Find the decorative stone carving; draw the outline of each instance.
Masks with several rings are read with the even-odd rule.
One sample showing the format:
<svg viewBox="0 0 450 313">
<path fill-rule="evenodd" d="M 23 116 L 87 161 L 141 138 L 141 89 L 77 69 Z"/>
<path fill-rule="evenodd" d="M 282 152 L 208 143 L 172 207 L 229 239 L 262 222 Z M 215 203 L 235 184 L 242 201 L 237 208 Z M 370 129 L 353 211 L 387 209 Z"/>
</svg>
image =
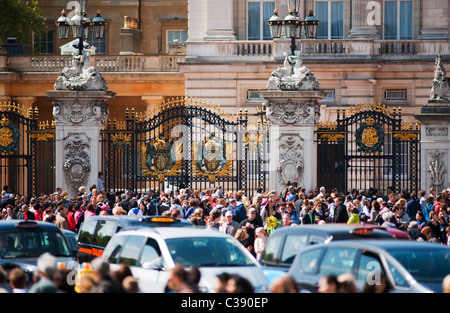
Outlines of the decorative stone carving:
<svg viewBox="0 0 450 313">
<path fill-rule="evenodd" d="M 447 136 L 448 134 L 448 128 L 446 127 L 426 127 L 426 135 L 429 136 Z"/>
<path fill-rule="evenodd" d="M 445 180 L 447 171 L 446 166 L 444 160 L 446 156 L 446 152 L 437 150 L 429 152 L 429 159 L 430 160 L 428 167 L 428 171 L 429 183 L 430 187 L 435 187 L 437 191 L 443 190 L 446 186 L 445 185 Z"/>
<path fill-rule="evenodd" d="M 280 139 L 280 143 L 279 150 L 280 152 L 279 161 L 277 164 L 277 170 L 279 174 L 279 182 L 283 185 L 288 180 L 292 182 L 296 181 L 300 186 L 303 182 L 302 180 L 304 167 L 303 148 L 303 141 L 298 135 L 292 134 L 284 134 Z"/>
<path fill-rule="evenodd" d="M 434 78 L 432 82 L 432 87 L 430 97 L 431 100 L 441 100 L 448 101 L 448 96 L 450 89 L 450 78 L 447 77 L 445 69 L 443 66 L 442 61 L 440 54 L 436 57 L 435 64 L 435 71 Z"/>
<path fill-rule="evenodd" d="M 320 106 L 317 101 L 298 102 L 288 99 L 286 103 L 269 102 L 266 113 L 266 117 L 269 122 L 277 125 L 282 124 L 295 124 L 300 125 L 313 124 L 317 124 L 320 118 Z"/>
<path fill-rule="evenodd" d="M 53 114 L 55 123 L 67 123 L 76 124 L 87 123 L 91 124 L 100 123 L 102 124 L 106 122 L 109 115 L 109 110 L 108 105 L 106 101 L 99 100 L 93 102 L 92 100 L 84 101 L 76 98 L 73 102 L 61 101 L 53 101 Z"/>
<path fill-rule="evenodd" d="M 286 55 L 283 67 L 276 67 L 268 81 L 266 86 L 268 90 L 281 90 L 285 91 L 302 90 L 317 90 L 320 88 L 319 84 L 314 75 L 308 68 L 302 65 L 302 59 L 297 55 Z"/>
<path fill-rule="evenodd" d="M 78 51 L 74 52 L 72 63 L 72 67 L 65 67 L 61 72 L 54 85 L 55 90 L 87 91 L 107 91 L 108 86 L 106 81 L 96 67 L 90 66 L 90 53 L 88 50 L 84 50 L 81 56 Z"/>
<path fill-rule="evenodd" d="M 64 161 L 63 168 L 66 175 L 68 184 L 72 189 L 76 189 L 82 185 L 86 185 L 89 177 L 91 168 L 89 151 L 91 146 L 90 141 L 86 136 L 79 134 L 73 134 L 68 137 L 65 141 L 64 148 Z"/>
</svg>

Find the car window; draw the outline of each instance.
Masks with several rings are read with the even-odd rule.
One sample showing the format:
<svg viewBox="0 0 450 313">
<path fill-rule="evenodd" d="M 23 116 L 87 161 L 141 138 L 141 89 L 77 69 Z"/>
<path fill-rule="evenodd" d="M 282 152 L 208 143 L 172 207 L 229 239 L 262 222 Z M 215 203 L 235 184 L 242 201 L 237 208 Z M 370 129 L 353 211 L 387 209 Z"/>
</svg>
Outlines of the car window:
<svg viewBox="0 0 450 313">
<path fill-rule="evenodd" d="M 312 274 L 317 272 L 317 268 L 319 261 L 320 255 L 322 254 L 323 250 L 324 249 L 314 249 L 312 250 L 306 251 L 301 253 L 299 257 L 298 270 L 304 273 L 311 274 Z"/>
<path fill-rule="evenodd" d="M 282 245 L 283 240 L 285 236 L 276 236 L 272 237 L 269 237 L 269 238 L 264 249 L 261 260 L 264 263 L 272 264 L 276 264 L 280 262 L 279 255 L 279 250 Z"/>
<path fill-rule="evenodd" d="M 103 256 L 111 263 L 118 263 L 120 253 L 124 244 L 128 238 L 128 236 L 114 236 L 110 241 L 106 247 L 104 251 Z"/>
<path fill-rule="evenodd" d="M 191 237 L 187 238 L 166 239 L 166 243 L 174 263 L 179 263 L 185 266 L 251 266 L 255 265 L 254 260 L 248 254 L 244 253 L 242 244 L 232 238 L 200 237 Z"/>
<path fill-rule="evenodd" d="M 380 276 L 383 271 L 382 266 L 378 258 L 374 256 L 366 254 L 362 254 L 360 258 L 359 264 L 356 277 L 358 282 L 359 282 L 363 285 L 367 283 L 368 284 L 374 284 L 380 281 Z"/>
<path fill-rule="evenodd" d="M 142 248 L 146 240 L 146 237 L 142 236 L 129 236 L 126 242 L 123 246 L 122 251 L 120 254 L 120 263 L 123 263 L 130 266 L 134 266 L 138 265 L 138 261 L 141 253 Z"/>
<path fill-rule="evenodd" d="M 338 276 L 345 273 L 351 273 L 353 268 L 358 250 L 354 248 L 342 247 L 335 247 L 329 248 L 326 251 L 319 268 L 319 275 L 324 276 L 333 275 Z"/>
<path fill-rule="evenodd" d="M 93 241 L 94 236 L 97 223 L 97 220 L 92 220 L 86 219 L 88 220 L 85 220 L 81 228 L 79 235 L 79 242 L 82 243 L 87 244 L 91 244 Z"/>
<path fill-rule="evenodd" d="M 298 254 L 299 250 L 307 245 L 307 235 L 287 235 L 286 238 L 283 248 L 281 256 L 281 263 L 286 264 L 292 264 L 293 261 L 296 255 Z"/>
<path fill-rule="evenodd" d="M 312 234 L 314 235 L 311 235 L 309 239 L 309 243 L 310 245 L 324 243 L 324 242 L 326 239 L 325 237 L 316 235 Z"/>
<path fill-rule="evenodd" d="M 0 254 L 1 258 L 14 258 L 33 257 L 37 257 L 46 252 L 50 253 L 56 256 L 70 256 L 70 250 L 62 234 L 55 231 L 35 231 L 23 230 L 18 227 L 15 231 L 7 233 L 0 233 L 0 241 L 2 245 L 0 248 Z"/>
<path fill-rule="evenodd" d="M 393 266 L 389 261 L 388 263 L 389 269 L 391 273 L 393 278 L 396 285 L 401 287 L 405 287 L 407 288 L 411 286 L 409 284 L 405 277 L 397 270 L 395 266 Z"/>
<path fill-rule="evenodd" d="M 154 262 L 160 260 L 161 256 L 161 251 L 157 242 L 157 241 L 152 238 L 148 238 L 147 241 L 142 250 L 142 254 L 140 260 L 140 266 L 147 262 Z"/>
<path fill-rule="evenodd" d="M 100 246 L 105 247 L 113 235 L 116 233 L 117 223 L 113 221 L 103 221 L 99 220 L 97 226 L 97 228 L 95 236 L 96 244 Z"/>
</svg>

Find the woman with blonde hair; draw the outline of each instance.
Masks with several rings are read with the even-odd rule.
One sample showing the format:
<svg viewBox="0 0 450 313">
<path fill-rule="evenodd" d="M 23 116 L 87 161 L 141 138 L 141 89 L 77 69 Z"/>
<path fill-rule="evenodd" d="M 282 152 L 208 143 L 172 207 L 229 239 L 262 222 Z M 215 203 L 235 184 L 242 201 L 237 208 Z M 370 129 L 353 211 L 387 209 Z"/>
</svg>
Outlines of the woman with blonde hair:
<svg viewBox="0 0 450 313">
<path fill-rule="evenodd" d="M 264 228 L 265 227 L 259 227 L 255 229 L 255 236 L 254 247 L 256 255 L 257 260 L 259 260 L 261 259 L 268 236 Z"/>
</svg>

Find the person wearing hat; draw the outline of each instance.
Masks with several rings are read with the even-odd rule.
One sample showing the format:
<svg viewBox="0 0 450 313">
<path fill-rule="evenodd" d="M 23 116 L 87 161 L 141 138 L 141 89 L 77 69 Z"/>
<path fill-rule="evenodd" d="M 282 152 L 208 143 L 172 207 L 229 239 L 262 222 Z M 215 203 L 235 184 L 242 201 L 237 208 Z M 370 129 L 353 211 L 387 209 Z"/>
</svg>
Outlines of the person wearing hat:
<svg viewBox="0 0 450 313">
<path fill-rule="evenodd" d="M 233 214 L 229 211 L 228 210 L 225 214 L 226 222 L 223 223 L 220 229 L 221 231 L 234 237 L 237 231 L 240 227 L 239 223 L 233 220 Z"/>
<path fill-rule="evenodd" d="M 247 212 L 247 218 L 243 220 L 240 224 L 241 227 L 245 227 L 249 236 L 248 241 L 249 239 L 249 242 L 253 243 L 255 239 L 255 229 L 259 227 L 263 227 L 263 224 L 261 220 L 256 218 L 256 213 L 257 215 L 256 209 L 252 207 L 250 207 Z M 255 253 L 253 249 L 250 252 L 255 255 Z"/>
</svg>

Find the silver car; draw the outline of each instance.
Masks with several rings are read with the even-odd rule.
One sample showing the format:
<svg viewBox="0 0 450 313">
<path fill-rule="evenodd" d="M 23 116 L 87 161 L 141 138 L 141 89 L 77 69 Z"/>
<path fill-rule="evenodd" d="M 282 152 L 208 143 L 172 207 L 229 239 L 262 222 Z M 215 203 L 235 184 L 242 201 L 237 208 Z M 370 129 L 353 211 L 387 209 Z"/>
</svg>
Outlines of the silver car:
<svg viewBox="0 0 450 313">
<path fill-rule="evenodd" d="M 372 240 L 356 241 L 352 240 L 323 244 L 302 249 L 297 255 L 288 273 L 302 288 L 317 293 L 320 278 L 330 275 L 338 276 L 345 273 L 351 273 L 357 279 L 357 286 L 361 291 L 366 284 L 377 284 L 377 278 L 383 274 L 392 288 L 391 292 L 410 293 L 416 293 L 441 292 L 443 278 L 450 273 L 450 247 L 434 243 L 398 240 Z"/>
<path fill-rule="evenodd" d="M 146 228 L 119 232 L 113 236 L 106 246 L 102 257 L 109 261 L 111 270 L 117 270 L 121 263 L 129 265 L 133 275 L 139 280 L 139 286 L 142 291 L 151 293 L 164 292 L 169 275 L 169 271 L 177 264 L 181 264 L 187 267 L 196 266 L 200 270 L 201 278 L 199 285 L 200 289 L 205 292 L 215 292 L 216 276 L 222 273 L 237 274 L 247 279 L 253 286 L 256 292 L 269 292 L 269 283 L 256 259 L 233 237 L 211 229 L 172 228 L 160 227 L 155 229 Z"/>
</svg>

